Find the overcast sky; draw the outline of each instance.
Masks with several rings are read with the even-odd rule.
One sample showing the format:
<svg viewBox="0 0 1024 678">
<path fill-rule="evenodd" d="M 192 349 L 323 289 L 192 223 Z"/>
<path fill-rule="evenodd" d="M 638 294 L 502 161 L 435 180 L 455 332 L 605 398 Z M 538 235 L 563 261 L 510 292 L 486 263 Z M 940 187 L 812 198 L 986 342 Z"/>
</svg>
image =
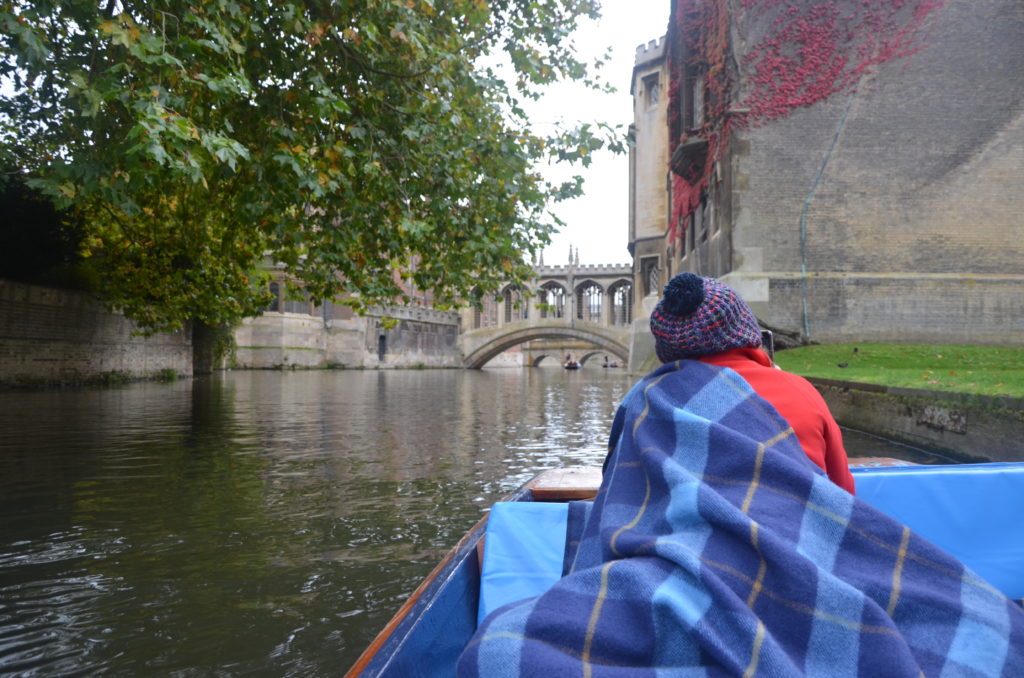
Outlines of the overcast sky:
<svg viewBox="0 0 1024 678">
<path fill-rule="evenodd" d="M 632 101 L 629 93 L 631 76 L 637 46 L 659 38 L 666 32 L 671 0 L 604 0 L 600 22 L 588 22 L 578 34 L 578 44 L 584 57 L 598 56 L 611 45 L 611 60 L 604 69 L 604 77 L 619 91 L 609 95 L 593 93 L 580 86 L 559 86 L 539 103 L 534 123 L 544 123 L 562 118 L 566 120 L 601 120 L 622 125 L 623 135 L 632 120 Z M 590 168 L 573 170 L 551 169 L 545 173 L 558 179 L 579 172 L 585 177 L 584 197 L 556 205 L 555 210 L 567 226 L 552 237 L 552 243 L 544 251 L 544 263 L 550 265 L 567 264 L 570 246 L 578 249 L 582 264 L 631 263 L 626 247 L 628 235 L 628 158 L 625 154 L 616 156 L 606 152 L 596 155 Z"/>
</svg>

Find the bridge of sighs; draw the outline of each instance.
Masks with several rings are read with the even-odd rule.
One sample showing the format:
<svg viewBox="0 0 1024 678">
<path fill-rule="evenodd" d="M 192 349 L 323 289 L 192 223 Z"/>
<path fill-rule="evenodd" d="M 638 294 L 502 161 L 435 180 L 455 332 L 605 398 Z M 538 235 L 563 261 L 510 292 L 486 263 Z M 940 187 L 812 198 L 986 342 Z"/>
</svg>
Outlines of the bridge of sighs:
<svg viewBox="0 0 1024 678">
<path fill-rule="evenodd" d="M 586 347 L 577 358 L 583 360 L 593 355 L 612 355 L 623 364 L 628 363 L 630 327 L 633 319 L 632 267 L 628 265 L 570 265 L 562 266 L 536 266 L 536 276 L 527 289 L 509 285 L 498 294 L 483 298 L 482 308 L 463 310 L 460 340 L 465 366 L 481 367 L 500 353 L 514 346 L 523 345 L 532 362 L 538 362 L 559 347 L 576 343 Z"/>
</svg>

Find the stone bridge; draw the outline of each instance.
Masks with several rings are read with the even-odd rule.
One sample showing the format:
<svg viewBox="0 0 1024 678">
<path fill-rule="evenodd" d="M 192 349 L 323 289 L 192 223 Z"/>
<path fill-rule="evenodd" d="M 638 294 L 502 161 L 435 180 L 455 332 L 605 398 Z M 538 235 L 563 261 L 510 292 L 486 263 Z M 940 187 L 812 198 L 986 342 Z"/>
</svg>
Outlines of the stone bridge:
<svg viewBox="0 0 1024 678">
<path fill-rule="evenodd" d="M 459 339 L 462 350 L 464 365 L 470 368 L 480 368 L 497 355 L 514 346 L 540 339 L 559 339 L 583 341 L 598 347 L 601 351 L 616 356 L 624 366 L 629 361 L 630 326 L 607 326 L 591 322 L 579 321 L 573 322 L 557 319 L 524 320 L 499 326 L 464 331 Z"/>
<path fill-rule="evenodd" d="M 499 294 L 483 297 L 481 307 L 462 311 L 459 342 L 465 367 L 479 368 L 507 349 L 536 340 L 577 341 L 596 347 L 596 351 L 615 356 L 622 364 L 628 364 L 633 305 L 632 265 L 579 265 L 577 261 L 566 266 L 535 266 L 535 277 L 526 288 L 508 285 Z"/>
</svg>

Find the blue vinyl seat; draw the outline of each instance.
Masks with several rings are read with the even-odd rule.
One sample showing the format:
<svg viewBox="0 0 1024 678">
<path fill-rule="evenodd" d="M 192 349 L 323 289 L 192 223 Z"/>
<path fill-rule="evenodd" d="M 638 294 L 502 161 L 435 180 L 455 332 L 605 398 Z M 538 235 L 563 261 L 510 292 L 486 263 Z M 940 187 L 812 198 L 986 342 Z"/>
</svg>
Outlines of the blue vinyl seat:
<svg viewBox="0 0 1024 678">
<path fill-rule="evenodd" d="M 853 469 L 857 487 L 857 496 L 910 528 L 954 556 L 1012 599 L 1024 599 L 1024 496 L 1024 463 L 994 463 L 969 465 L 884 467 Z M 569 505 L 560 503 L 510 502 L 495 504 L 489 516 L 482 569 L 478 620 L 502 605 L 542 593 L 561 577 Z"/>
</svg>

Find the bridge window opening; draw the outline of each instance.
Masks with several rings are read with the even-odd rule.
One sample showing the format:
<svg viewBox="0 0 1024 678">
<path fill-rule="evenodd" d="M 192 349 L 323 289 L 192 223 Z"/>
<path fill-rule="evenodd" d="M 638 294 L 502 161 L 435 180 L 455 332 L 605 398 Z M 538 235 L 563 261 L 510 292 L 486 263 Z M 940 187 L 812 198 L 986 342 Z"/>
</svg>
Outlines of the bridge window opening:
<svg viewBox="0 0 1024 678">
<path fill-rule="evenodd" d="M 528 307 L 526 303 L 522 289 L 517 286 L 511 285 L 505 289 L 503 294 L 505 323 L 528 319 Z"/>
<path fill-rule="evenodd" d="M 611 320 L 612 325 L 628 325 L 632 323 L 633 305 L 632 285 L 629 283 L 619 283 L 612 290 L 610 294 L 612 307 Z"/>
<path fill-rule="evenodd" d="M 480 304 L 474 310 L 474 329 L 479 329 L 498 325 L 498 306 L 496 297 L 492 293 L 484 296 L 480 299 Z"/>
<path fill-rule="evenodd" d="M 603 290 L 595 283 L 590 282 L 583 285 L 577 290 L 577 319 L 592 322 L 601 322 L 601 315 Z"/>
<path fill-rule="evenodd" d="M 552 281 L 542 286 L 541 293 L 541 303 L 542 301 L 541 314 L 541 318 L 561 318 L 565 317 L 565 289 Z"/>
</svg>

